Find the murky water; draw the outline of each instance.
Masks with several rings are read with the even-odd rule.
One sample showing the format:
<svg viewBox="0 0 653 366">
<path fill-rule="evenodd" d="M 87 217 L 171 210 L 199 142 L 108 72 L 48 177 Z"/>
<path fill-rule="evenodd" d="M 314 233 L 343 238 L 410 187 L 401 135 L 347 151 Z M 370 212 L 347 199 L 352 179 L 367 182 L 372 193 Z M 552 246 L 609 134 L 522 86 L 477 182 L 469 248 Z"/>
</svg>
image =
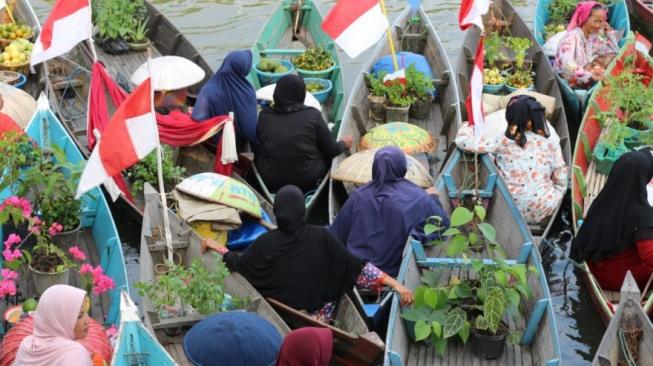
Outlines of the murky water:
<svg viewBox="0 0 653 366">
<path fill-rule="evenodd" d="M 218 68 L 225 55 L 233 49 L 249 48 L 257 38 L 263 25 L 279 2 L 270 0 L 153 0 L 153 4 L 183 32 L 206 59 L 214 70 Z M 543 248 L 542 255 L 555 309 L 564 365 L 585 365 L 591 360 L 604 331 L 604 327 L 581 280 L 576 275 L 576 271 L 563 256 L 568 250 L 571 237 L 569 200 L 567 196 L 565 209 L 549 239 L 551 246 L 559 249 Z M 459 31 L 457 20 L 459 0 L 429 0 L 422 3 L 446 48 L 450 59 L 454 63 L 459 53 L 463 34 Z M 140 225 L 132 222 L 118 222 L 121 238 L 130 245 L 125 247 L 125 257 L 129 270 L 129 281 L 133 283 L 138 280 L 138 254 Z M 360 69 L 371 55 L 369 50 L 354 61 L 341 54 L 346 87 L 351 88 Z M 527 24 L 531 24 L 535 0 L 521 0 L 512 2 Z M 386 0 L 389 15 L 392 19 L 405 7 L 406 1 Z M 54 1 L 32 0 L 35 10 L 43 19 Z M 324 14 L 334 4 L 335 0 L 322 1 L 320 6 Z M 119 218 L 125 215 L 114 215 Z"/>
</svg>

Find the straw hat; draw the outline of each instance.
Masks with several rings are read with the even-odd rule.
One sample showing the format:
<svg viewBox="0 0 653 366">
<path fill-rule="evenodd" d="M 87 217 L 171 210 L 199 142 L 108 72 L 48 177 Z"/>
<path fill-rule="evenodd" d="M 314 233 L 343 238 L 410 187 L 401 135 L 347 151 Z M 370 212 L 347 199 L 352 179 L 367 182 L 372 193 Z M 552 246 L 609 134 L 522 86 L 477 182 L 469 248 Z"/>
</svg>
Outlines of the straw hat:
<svg viewBox="0 0 653 366">
<path fill-rule="evenodd" d="M 155 91 L 168 91 L 182 89 L 198 83 L 203 80 L 206 74 L 203 69 L 193 62 L 183 57 L 175 56 L 163 56 L 151 59 L 152 80 L 152 84 Z M 131 81 L 133 84 L 137 85 L 144 81 L 148 76 L 147 61 L 132 74 Z"/>
<path fill-rule="evenodd" d="M 4 105 L 0 112 L 4 113 L 11 117 L 21 128 L 25 128 L 35 113 L 37 104 L 33 97 L 25 91 L 4 83 L 0 83 L 0 95 L 3 99 Z"/>
</svg>

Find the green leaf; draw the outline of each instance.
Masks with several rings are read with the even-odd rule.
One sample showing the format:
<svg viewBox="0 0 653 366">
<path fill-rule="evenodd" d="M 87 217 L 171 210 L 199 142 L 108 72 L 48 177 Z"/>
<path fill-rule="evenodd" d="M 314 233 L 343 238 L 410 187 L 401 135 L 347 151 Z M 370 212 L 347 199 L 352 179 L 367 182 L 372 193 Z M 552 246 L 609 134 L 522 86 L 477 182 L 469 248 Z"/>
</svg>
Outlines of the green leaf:
<svg viewBox="0 0 653 366">
<path fill-rule="evenodd" d="M 467 341 L 469 337 L 471 325 L 470 324 L 468 321 L 465 321 L 462 328 L 461 329 L 458 334 L 464 345 Z"/>
<path fill-rule="evenodd" d="M 436 287 L 440 282 L 440 278 L 443 272 L 440 268 L 439 270 L 430 270 L 424 271 L 421 277 L 421 281 L 425 284 L 430 287 Z"/>
<path fill-rule="evenodd" d="M 520 331 L 510 331 L 507 338 L 507 343 L 512 345 L 516 345 L 520 343 L 521 342 L 522 334 Z"/>
<path fill-rule="evenodd" d="M 415 333 L 416 341 L 420 341 L 425 339 L 428 338 L 431 333 L 431 328 L 427 322 L 423 321 L 419 321 L 415 323 L 414 329 Z"/>
<path fill-rule="evenodd" d="M 478 236 L 476 233 L 472 232 L 473 233 L 469 233 L 468 238 L 470 245 L 474 245 L 478 243 Z"/>
<path fill-rule="evenodd" d="M 453 286 L 449 291 L 447 296 L 447 300 L 454 300 L 458 298 L 457 296 L 456 287 L 458 286 Z"/>
<path fill-rule="evenodd" d="M 438 337 L 442 337 L 442 327 L 440 323 L 436 321 L 433 321 L 431 324 L 432 329 L 433 333 L 434 334 Z"/>
<path fill-rule="evenodd" d="M 496 243 L 496 232 L 495 228 L 491 225 L 487 223 L 481 223 L 477 225 L 477 226 L 485 238 L 492 243 Z"/>
<path fill-rule="evenodd" d="M 459 256 L 462 253 L 468 248 L 468 240 L 464 235 L 460 234 L 453 237 L 449 244 L 447 248 L 447 255 L 451 257 Z"/>
<path fill-rule="evenodd" d="M 472 291 L 471 287 L 468 282 L 461 282 L 460 284 L 456 286 L 456 293 L 458 298 L 464 299 L 468 298 L 472 296 Z"/>
<path fill-rule="evenodd" d="M 476 215 L 481 221 L 484 221 L 486 216 L 486 211 L 484 207 L 479 205 L 476 205 L 474 208 Z"/>
<path fill-rule="evenodd" d="M 526 266 L 522 265 L 514 265 L 516 266 L 511 266 L 510 269 L 511 273 L 517 278 L 518 282 L 524 285 L 527 285 L 527 274 L 526 276 L 527 271 Z"/>
<path fill-rule="evenodd" d="M 506 287 L 508 286 L 508 278 L 506 272 L 502 270 L 497 270 L 494 274 L 496 282 L 501 286 Z"/>
<path fill-rule="evenodd" d="M 442 228 L 437 225 L 428 223 L 424 225 L 424 234 L 428 236 L 442 229 Z"/>
<path fill-rule="evenodd" d="M 474 327 L 479 330 L 486 330 L 489 328 L 489 324 L 486 318 L 482 315 L 478 315 L 475 321 Z"/>
<path fill-rule="evenodd" d="M 450 228 L 448 229 L 441 234 L 444 236 L 451 236 L 459 234 L 461 234 L 461 232 L 459 229 L 455 228 Z"/>
<path fill-rule="evenodd" d="M 414 322 L 425 321 L 429 320 L 430 313 L 429 309 L 424 307 L 418 308 L 413 307 L 413 308 L 406 310 L 402 311 L 401 317 L 406 320 Z"/>
<path fill-rule="evenodd" d="M 484 305 L 484 317 L 487 319 L 489 328 L 490 331 L 495 334 L 497 331 L 505 310 L 505 305 L 506 303 L 505 296 L 501 288 L 495 287 L 488 292 Z"/>
<path fill-rule="evenodd" d="M 473 219 L 474 215 L 471 211 L 463 207 L 457 207 L 453 212 L 450 218 L 450 226 L 455 227 L 462 226 L 468 223 Z"/>
<path fill-rule="evenodd" d="M 433 333 L 431 336 L 432 343 L 438 355 L 442 357 L 444 354 L 446 350 L 447 344 L 447 340 L 446 338 L 436 337 Z"/>
<path fill-rule="evenodd" d="M 425 291 L 429 288 L 425 286 L 419 286 L 414 292 L 414 307 L 418 308 L 427 306 L 424 297 Z"/>
<path fill-rule="evenodd" d="M 480 259 L 472 259 L 471 262 L 471 267 L 473 271 L 477 273 L 480 272 L 484 265 L 483 261 Z"/>
<path fill-rule="evenodd" d="M 461 309 L 456 307 L 449 312 L 445 321 L 443 329 L 443 338 L 449 338 L 457 334 L 463 326 L 466 319 L 466 313 Z"/>
<path fill-rule="evenodd" d="M 438 294 L 436 290 L 432 288 L 429 288 L 424 291 L 424 301 L 427 305 L 433 309 L 435 309 L 438 302 Z"/>
</svg>

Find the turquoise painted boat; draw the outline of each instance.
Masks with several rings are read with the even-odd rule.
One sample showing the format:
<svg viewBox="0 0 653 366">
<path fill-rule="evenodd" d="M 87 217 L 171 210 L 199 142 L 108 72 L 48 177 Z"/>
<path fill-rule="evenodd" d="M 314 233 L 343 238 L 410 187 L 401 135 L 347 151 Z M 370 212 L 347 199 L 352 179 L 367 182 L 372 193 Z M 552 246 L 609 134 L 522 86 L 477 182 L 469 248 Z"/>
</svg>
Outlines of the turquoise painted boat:
<svg viewBox="0 0 653 366">
<path fill-rule="evenodd" d="M 120 291 L 124 290 L 129 291 L 127 276 L 120 238 L 115 225 L 110 209 L 104 196 L 99 188 L 94 188 L 89 193 L 82 197 L 83 203 L 81 218 L 81 230 L 78 243 L 70 243 L 78 246 L 87 253 L 92 265 L 101 265 L 105 273 L 114 280 L 115 288 L 99 298 L 92 301 L 91 314 L 99 323 L 106 325 L 118 325 L 120 312 Z M 41 149 L 56 145 L 64 151 L 69 162 L 75 164 L 85 160 L 72 139 L 50 108 L 46 97 L 40 96 L 37 111 L 26 128 L 26 132 L 36 143 Z M 34 289 L 30 286 L 21 289 L 22 294 L 25 299 L 34 296 Z M 0 193 L 0 200 L 10 197 L 12 193 L 8 189 Z M 0 305 L 0 310 L 4 312 L 5 302 Z"/>
<path fill-rule="evenodd" d="M 548 286 L 538 249 L 534 244 L 529 229 L 523 220 L 506 186 L 487 154 L 478 156 L 480 188 L 478 194 L 486 208 L 486 221 L 496 228 L 496 239 L 506 251 L 507 265 L 522 264 L 535 267 L 536 271 L 527 275 L 527 283 L 533 294 L 531 298 L 521 298 L 520 309 L 522 318 L 519 322 L 509 321 L 514 328 L 524 330 L 520 342 L 515 345 L 508 344 L 499 359 L 490 361 L 478 358 L 473 353 L 469 345 L 465 346 L 458 342 L 449 342 L 445 355 L 441 359 L 436 353 L 434 348 L 422 342 L 414 343 L 411 339 L 412 327 L 401 317 L 402 311 L 399 302 L 399 296 L 395 294 L 392 303 L 386 341 L 385 366 L 412 365 L 430 365 L 442 360 L 451 364 L 472 365 L 558 365 L 562 362 L 555 318 Z M 455 276 L 462 279 L 468 278 L 470 263 L 462 258 L 449 258 L 439 245 L 426 247 L 413 240 L 408 241 L 397 280 L 414 291 L 422 283 L 420 277 L 426 269 L 438 269 L 444 271 L 440 278 L 448 281 Z M 471 196 L 474 192 L 466 189 L 465 182 L 473 182 L 474 155 L 464 154 L 456 148 L 447 162 L 435 185 L 440 193 L 443 207 L 450 215 L 465 197 Z M 490 260 L 485 250 L 477 255 L 479 259 Z"/>
<path fill-rule="evenodd" d="M 572 89 L 568 83 L 562 78 L 556 75 L 564 98 L 565 103 L 570 115 L 579 120 L 582 116 L 586 107 L 589 97 L 595 89 Z M 622 47 L 625 38 L 630 30 L 630 20 L 628 16 L 628 10 L 624 0 L 614 0 L 612 4 L 608 6 L 609 12 L 609 22 L 611 27 L 620 32 L 625 37 L 619 42 Z M 548 9 L 553 0 L 537 0 L 535 10 L 533 29 L 534 36 L 539 45 L 543 46 L 545 42 L 544 33 L 544 29 L 549 19 L 549 14 Z"/>
</svg>

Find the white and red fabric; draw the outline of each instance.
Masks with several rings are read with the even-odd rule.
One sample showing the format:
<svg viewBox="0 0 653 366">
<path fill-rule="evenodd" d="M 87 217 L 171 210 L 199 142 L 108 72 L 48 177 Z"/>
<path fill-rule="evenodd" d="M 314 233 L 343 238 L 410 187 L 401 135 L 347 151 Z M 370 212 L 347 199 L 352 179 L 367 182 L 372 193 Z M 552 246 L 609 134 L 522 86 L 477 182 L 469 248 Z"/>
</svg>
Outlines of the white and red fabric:
<svg viewBox="0 0 653 366">
<path fill-rule="evenodd" d="M 159 143 L 158 132 L 155 116 L 152 107 L 151 79 L 148 78 L 132 92 L 120 106 L 103 132 L 102 136 L 92 153 L 82 174 L 77 191 L 77 199 L 91 189 L 120 174 L 125 169 L 136 163 L 156 148 Z"/>
<path fill-rule="evenodd" d="M 639 51 L 646 55 L 648 55 L 651 49 L 652 45 L 651 41 L 650 41 L 645 37 L 639 33 L 636 33 L 636 37 L 635 48 Z"/>
<path fill-rule="evenodd" d="M 467 30 L 470 26 L 475 25 L 482 31 L 484 30 L 482 16 L 488 12 L 490 4 L 490 0 L 462 0 L 459 13 L 459 22 L 461 30 Z"/>
<path fill-rule="evenodd" d="M 90 38 L 92 33 L 91 7 L 88 0 L 58 0 L 54 6 L 35 43 L 33 49 L 30 62 L 32 66 L 64 54 L 69 51 L 80 42 Z"/>
<path fill-rule="evenodd" d="M 481 135 L 485 125 L 484 115 L 482 103 L 483 83 L 484 46 L 483 37 L 480 37 L 474 61 L 469 84 L 470 91 L 465 103 L 468 115 L 469 124 L 473 126 L 476 140 L 476 142 Z"/>
<path fill-rule="evenodd" d="M 379 0 L 338 0 L 336 4 L 327 15 L 322 24 L 323 29 L 351 58 L 355 58 L 370 47 L 377 43 L 389 27 L 389 23 L 380 6 Z"/>
</svg>

